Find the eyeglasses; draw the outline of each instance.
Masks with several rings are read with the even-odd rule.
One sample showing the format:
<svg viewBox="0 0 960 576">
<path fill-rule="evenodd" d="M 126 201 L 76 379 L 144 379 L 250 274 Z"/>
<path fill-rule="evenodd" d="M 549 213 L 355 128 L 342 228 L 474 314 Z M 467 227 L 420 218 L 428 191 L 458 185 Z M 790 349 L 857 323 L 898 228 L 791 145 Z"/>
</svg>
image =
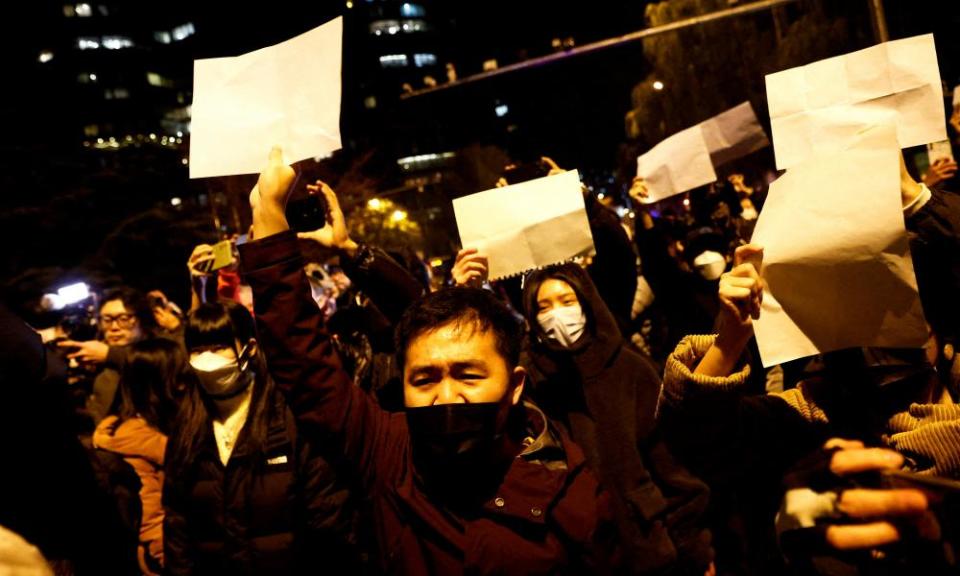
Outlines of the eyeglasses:
<svg viewBox="0 0 960 576">
<path fill-rule="evenodd" d="M 100 325 L 104 328 L 108 328 L 115 322 L 120 328 L 129 329 L 135 326 L 137 319 L 135 315 L 129 314 L 122 314 L 115 316 L 100 316 Z"/>
</svg>

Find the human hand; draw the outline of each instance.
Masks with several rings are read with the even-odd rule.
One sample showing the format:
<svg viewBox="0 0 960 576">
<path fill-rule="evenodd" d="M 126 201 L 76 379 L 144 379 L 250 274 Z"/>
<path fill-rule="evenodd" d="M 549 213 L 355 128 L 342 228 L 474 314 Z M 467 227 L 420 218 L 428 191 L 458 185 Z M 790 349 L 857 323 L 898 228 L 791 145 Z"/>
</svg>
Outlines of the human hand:
<svg viewBox="0 0 960 576">
<path fill-rule="evenodd" d="M 455 285 L 460 286 L 478 287 L 488 280 L 489 268 L 488 257 L 474 248 L 467 248 L 459 251 L 452 269 L 452 275 Z"/>
<path fill-rule="evenodd" d="M 541 156 L 540 160 L 548 169 L 547 175 L 550 176 L 557 174 L 563 173 L 566 171 L 559 167 L 555 161 L 551 158 L 546 156 Z"/>
<path fill-rule="evenodd" d="M 285 214 L 286 204 L 296 179 L 296 173 L 293 168 L 284 164 L 281 147 L 275 146 L 270 151 L 267 166 L 261 173 L 257 183 L 251 191 L 249 199 L 253 216 L 253 228 L 258 240 L 290 229 Z"/>
<path fill-rule="evenodd" d="M 210 270 L 215 259 L 212 246 L 208 244 L 200 244 L 195 247 L 190 256 L 187 263 L 187 267 L 192 278 L 209 276 L 211 274 Z"/>
<path fill-rule="evenodd" d="M 649 196 L 649 191 L 642 177 L 637 176 L 633 178 L 628 194 L 633 201 L 637 203 L 645 203 Z"/>
<path fill-rule="evenodd" d="M 103 342 L 95 340 L 89 341 L 83 341 L 63 340 L 56 345 L 61 348 L 71 348 L 76 349 L 66 355 L 68 359 L 74 359 L 81 363 L 98 365 L 106 362 L 109 351 L 109 345 Z"/>
<path fill-rule="evenodd" d="M 923 183 L 929 187 L 951 178 L 956 174 L 958 167 L 956 162 L 947 158 L 938 158 L 929 168 L 923 179 Z"/>
<path fill-rule="evenodd" d="M 870 549 L 894 543 L 901 539 L 901 524 L 915 524 L 921 535 L 927 534 L 929 502 L 923 491 L 912 489 L 875 489 L 853 488 L 842 491 L 839 495 L 836 504 L 837 511 L 848 519 L 850 523 L 829 526 L 826 531 L 826 543 L 836 550 Z M 832 455 L 829 467 L 831 473 L 843 477 L 870 472 L 878 472 L 901 469 L 904 462 L 903 456 L 891 450 L 879 448 L 867 448 L 859 441 L 831 439 L 824 447 L 840 449 Z"/>
<path fill-rule="evenodd" d="M 315 184 L 308 184 L 307 189 L 312 194 L 323 194 L 327 208 L 326 223 L 322 228 L 313 231 L 297 233 L 299 238 L 315 241 L 324 247 L 348 251 L 356 250 L 357 244 L 350 238 L 344 215 L 335 192 L 330 186 L 318 179 Z"/>
</svg>

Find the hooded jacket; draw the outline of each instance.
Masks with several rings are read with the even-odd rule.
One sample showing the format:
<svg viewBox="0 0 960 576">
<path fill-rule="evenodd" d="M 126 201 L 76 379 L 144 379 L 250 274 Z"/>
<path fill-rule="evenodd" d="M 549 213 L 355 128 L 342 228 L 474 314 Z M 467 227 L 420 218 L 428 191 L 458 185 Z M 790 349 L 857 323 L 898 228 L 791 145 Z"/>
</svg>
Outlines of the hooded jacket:
<svg viewBox="0 0 960 576">
<path fill-rule="evenodd" d="M 166 436 L 139 417 L 120 422 L 116 416 L 109 416 L 100 422 L 93 434 L 93 447 L 120 455 L 135 471 L 141 482 L 139 493 L 142 511 L 139 526 L 139 543 L 138 559 L 145 574 L 157 574 L 163 564 L 163 523 L 164 513 L 161 501 L 164 474 L 163 464 L 167 441 Z"/>
<path fill-rule="evenodd" d="M 655 415 L 661 380 L 650 361 L 625 343 L 616 322 L 586 272 L 576 265 L 566 264 L 535 272 L 526 281 L 523 297 L 524 311 L 530 326 L 530 340 L 527 365 L 531 378 L 530 393 L 550 418 L 564 425 L 584 451 L 588 462 L 617 502 L 619 532 L 633 573 L 649 573 L 673 569 L 681 573 L 702 573 L 712 559 L 709 532 L 704 529 L 700 518 L 706 509 L 709 493 L 706 486 L 676 463 L 657 433 Z M 542 283 L 551 278 L 563 280 L 572 287 L 587 318 L 587 325 L 582 336 L 568 349 L 547 338 L 537 319 L 537 293 Z"/>
</svg>

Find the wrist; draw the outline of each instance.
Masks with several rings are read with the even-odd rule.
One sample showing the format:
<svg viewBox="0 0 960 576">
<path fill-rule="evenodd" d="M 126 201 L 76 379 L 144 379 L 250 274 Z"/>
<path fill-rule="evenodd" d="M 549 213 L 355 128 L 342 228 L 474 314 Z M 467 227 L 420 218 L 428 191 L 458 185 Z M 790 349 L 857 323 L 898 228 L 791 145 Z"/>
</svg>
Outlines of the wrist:
<svg viewBox="0 0 960 576">
<path fill-rule="evenodd" d="M 280 233 L 289 229 L 284 210 L 282 207 L 272 206 L 259 206 L 253 212 L 253 225 L 256 239 L 260 239 Z"/>
<path fill-rule="evenodd" d="M 901 193 L 902 205 L 905 207 L 909 206 L 914 200 L 919 197 L 922 191 L 922 185 L 911 179 L 901 181 Z"/>
<path fill-rule="evenodd" d="M 725 377 L 733 373 L 738 363 L 743 351 L 743 347 L 731 346 L 718 338 L 710 347 L 695 368 L 694 373 L 714 377 Z"/>
<path fill-rule="evenodd" d="M 753 334 L 752 324 L 748 324 L 746 327 L 742 327 L 721 329 L 715 341 L 713 346 L 726 357 L 731 358 L 734 362 L 741 356 Z"/>
<path fill-rule="evenodd" d="M 347 239 L 339 244 L 337 248 L 342 254 L 352 259 L 356 258 L 360 248 L 360 245 L 348 237 Z"/>
</svg>

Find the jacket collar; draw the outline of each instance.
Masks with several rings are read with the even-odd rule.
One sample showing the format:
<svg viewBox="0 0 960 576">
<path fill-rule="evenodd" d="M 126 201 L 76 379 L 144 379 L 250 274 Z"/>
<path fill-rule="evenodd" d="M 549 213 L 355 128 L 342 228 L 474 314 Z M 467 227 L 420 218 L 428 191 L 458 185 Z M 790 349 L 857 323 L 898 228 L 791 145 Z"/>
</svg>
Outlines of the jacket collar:
<svg viewBox="0 0 960 576">
<path fill-rule="evenodd" d="M 578 473 L 584 464 L 583 453 L 562 432 L 553 426 L 541 410 L 533 402 L 525 401 L 528 429 L 531 434 L 524 450 L 513 462 L 495 496 L 483 504 L 484 510 L 497 516 L 505 516 L 537 525 L 545 525 L 549 511 L 560 496 L 570 477 Z"/>
</svg>

